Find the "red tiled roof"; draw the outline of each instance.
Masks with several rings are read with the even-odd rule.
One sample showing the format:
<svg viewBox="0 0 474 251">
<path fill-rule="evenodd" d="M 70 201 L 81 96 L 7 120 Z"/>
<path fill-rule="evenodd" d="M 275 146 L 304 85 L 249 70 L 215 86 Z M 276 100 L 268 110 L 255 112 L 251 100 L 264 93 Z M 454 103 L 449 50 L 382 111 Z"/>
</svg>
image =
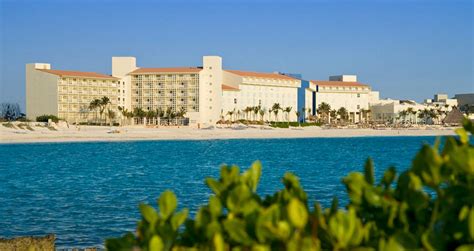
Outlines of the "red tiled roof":
<svg viewBox="0 0 474 251">
<path fill-rule="evenodd" d="M 92 72 L 69 71 L 67 70 L 59 70 L 41 69 L 37 69 L 37 70 L 52 74 L 57 75 L 61 77 L 65 76 L 70 77 L 90 78 L 105 79 L 109 79 L 115 80 L 119 79 L 108 75 Z"/>
<path fill-rule="evenodd" d="M 247 71 L 229 70 L 225 70 L 225 71 L 244 77 L 248 77 L 263 78 L 272 79 L 291 80 L 297 80 L 293 78 L 288 76 L 276 73 L 269 73 L 253 72 Z"/>
<path fill-rule="evenodd" d="M 140 68 L 129 73 L 130 74 L 138 74 L 157 73 L 196 73 L 200 72 L 203 68 L 191 67 L 172 67 L 168 68 Z"/>
<path fill-rule="evenodd" d="M 222 85 L 222 90 L 229 91 L 236 91 L 240 90 L 239 88 L 223 84 Z"/>
<path fill-rule="evenodd" d="M 352 82 L 334 81 L 327 81 L 311 80 L 310 82 L 316 85 L 321 86 L 331 86 L 350 87 L 368 87 L 368 85 L 357 82 Z"/>
</svg>

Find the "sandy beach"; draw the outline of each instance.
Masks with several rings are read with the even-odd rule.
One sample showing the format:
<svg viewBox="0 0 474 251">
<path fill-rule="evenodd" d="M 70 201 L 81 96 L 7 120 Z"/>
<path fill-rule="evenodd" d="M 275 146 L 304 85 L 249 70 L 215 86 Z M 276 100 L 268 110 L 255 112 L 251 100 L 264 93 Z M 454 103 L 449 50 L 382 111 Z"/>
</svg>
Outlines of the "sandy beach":
<svg viewBox="0 0 474 251">
<path fill-rule="evenodd" d="M 376 136 L 433 136 L 454 135 L 454 128 L 429 128 L 419 129 L 415 128 L 401 129 L 324 129 L 320 127 L 303 127 L 284 129 L 264 127 L 228 127 L 204 129 L 191 128 L 187 127 L 175 128 L 166 127 L 158 128 L 146 128 L 142 126 L 115 127 L 101 126 L 83 126 L 77 127 L 72 125 L 68 127 L 55 127 L 56 131 L 43 127 L 33 126 L 34 131 L 26 129 L 15 128 L 8 128 L 4 126 L 0 126 L 0 143 L 24 143 L 47 142 L 71 142 L 104 141 L 157 140 L 202 140 L 225 139 L 248 139 L 271 138 L 302 138 L 325 137 L 353 137 Z"/>
</svg>

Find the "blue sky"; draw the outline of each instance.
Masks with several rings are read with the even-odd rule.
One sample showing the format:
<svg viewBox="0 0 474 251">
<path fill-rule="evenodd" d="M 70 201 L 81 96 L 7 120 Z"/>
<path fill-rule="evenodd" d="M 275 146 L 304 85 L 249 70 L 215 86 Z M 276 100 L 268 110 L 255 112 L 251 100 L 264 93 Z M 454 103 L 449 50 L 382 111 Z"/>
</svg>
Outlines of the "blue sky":
<svg viewBox="0 0 474 251">
<path fill-rule="evenodd" d="M 421 100 L 430 97 L 437 92 L 452 94 L 474 92 L 473 1 L 241 1 L 103 1 L 18 1 L 0 0 L 1 49 L 0 53 L 0 101 L 18 102 L 24 107 L 24 70 L 26 62 L 50 62 L 55 69 L 90 71 L 111 74 L 111 56 L 136 56 L 140 67 L 189 66 L 200 65 L 202 55 L 222 55 L 225 68 L 258 71 L 279 71 L 301 73 L 307 79 L 327 79 L 329 75 L 342 74 L 357 74 L 361 82 L 368 83 L 384 97 Z"/>
</svg>

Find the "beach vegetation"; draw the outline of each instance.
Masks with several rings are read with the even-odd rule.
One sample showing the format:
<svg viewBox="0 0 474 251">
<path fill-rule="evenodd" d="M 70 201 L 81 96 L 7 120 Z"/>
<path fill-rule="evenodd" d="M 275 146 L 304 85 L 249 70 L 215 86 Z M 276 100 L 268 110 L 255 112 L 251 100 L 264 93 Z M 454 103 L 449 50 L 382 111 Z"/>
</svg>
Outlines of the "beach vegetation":
<svg viewBox="0 0 474 251">
<path fill-rule="evenodd" d="M 275 121 L 278 122 L 278 114 L 281 109 L 282 111 L 282 109 L 279 103 L 275 103 L 275 105 L 274 103 L 271 109 L 271 112 L 275 113 L 274 114 Z"/>
<path fill-rule="evenodd" d="M 25 130 L 25 129 L 27 130 L 34 131 L 34 130 L 29 124 L 25 123 L 20 123 L 16 125 L 21 129 Z"/>
<path fill-rule="evenodd" d="M 474 250 L 474 147 L 471 143 L 474 127 L 471 121 L 465 120 L 463 127 L 456 130 L 457 136 L 446 137 L 442 148 L 439 138 L 433 146 L 424 144 L 415 156 L 409 168 L 401 173 L 397 172 L 395 167 L 390 167 L 376 180 L 373 161 L 368 159 L 362 171 L 350 173 L 342 179 L 348 198 L 348 204 L 341 208 L 335 196 L 329 208 L 324 208 L 318 203 L 308 206 L 308 196 L 293 173 L 286 173 L 282 179 L 282 189 L 273 194 L 262 197 L 256 192 L 262 171 L 260 162 L 253 163 L 251 167 L 242 173 L 237 166 L 222 166 L 219 179 L 207 178 L 204 182 L 212 192 L 206 205 L 199 208 L 192 219 L 187 208 L 178 210 L 178 200 L 172 191 L 164 191 L 158 199 L 156 208 L 147 204 L 139 205 L 141 218 L 134 233 L 128 233 L 119 238 L 114 238 L 106 240 L 106 248 L 110 250 L 460 250 Z"/>
<path fill-rule="evenodd" d="M 9 122 L 5 123 L 2 123 L 2 126 L 13 129 L 17 129 L 13 123 Z"/>
<path fill-rule="evenodd" d="M 37 117 L 36 116 L 36 121 L 39 122 L 48 122 L 50 120 L 55 123 L 59 122 L 60 119 L 57 116 L 53 115 L 41 115 Z"/>
<path fill-rule="evenodd" d="M 324 102 L 322 102 L 317 108 L 317 112 L 322 118 L 325 122 L 325 123 L 329 123 L 331 107 L 330 105 Z"/>
</svg>

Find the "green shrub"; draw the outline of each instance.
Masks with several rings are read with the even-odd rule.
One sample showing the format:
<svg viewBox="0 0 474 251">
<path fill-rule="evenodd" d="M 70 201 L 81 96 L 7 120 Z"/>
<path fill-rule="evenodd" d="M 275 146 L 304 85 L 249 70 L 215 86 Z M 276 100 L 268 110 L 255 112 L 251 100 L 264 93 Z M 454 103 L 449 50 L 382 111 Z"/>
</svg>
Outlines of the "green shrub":
<svg viewBox="0 0 474 251">
<path fill-rule="evenodd" d="M 324 209 L 317 203 L 309 208 L 307 204 L 307 196 L 300 185 L 297 177 L 287 172 L 282 179 L 283 189 L 262 199 L 256 192 L 261 172 L 260 162 L 256 162 L 246 171 L 241 174 L 237 166 L 224 166 L 221 170 L 220 179 L 206 178 L 206 184 L 213 192 L 208 203 L 199 209 L 194 219 L 188 218 L 188 209 L 177 211 L 177 199 L 171 191 L 163 192 L 157 202 L 159 210 L 145 204 L 139 205 L 142 218 L 137 227 L 136 234 L 129 233 L 120 238 L 106 240 L 106 248 L 112 250 L 179 250 L 364 250 L 474 250 L 474 147 L 468 142 L 474 131 L 473 124 L 466 121 L 463 129 L 456 130 L 458 137 L 447 137 L 443 149 L 439 150 L 439 140 L 432 146 L 424 145 L 415 157 L 410 168 L 398 175 L 394 167 L 388 168 L 377 183 L 374 178 L 374 168 L 370 158 L 366 163 L 364 173 L 352 172 L 343 179 L 350 200 L 345 209 L 339 209 L 337 199 L 333 199 L 332 207 Z"/>
<path fill-rule="evenodd" d="M 36 121 L 39 122 L 48 122 L 49 119 L 51 119 L 51 121 L 56 123 L 60 120 L 59 119 L 57 116 L 53 115 L 42 115 L 37 117 L 36 116 Z"/>
<path fill-rule="evenodd" d="M 286 122 L 270 122 L 270 126 L 276 128 L 289 128 L 289 124 Z"/>
</svg>

